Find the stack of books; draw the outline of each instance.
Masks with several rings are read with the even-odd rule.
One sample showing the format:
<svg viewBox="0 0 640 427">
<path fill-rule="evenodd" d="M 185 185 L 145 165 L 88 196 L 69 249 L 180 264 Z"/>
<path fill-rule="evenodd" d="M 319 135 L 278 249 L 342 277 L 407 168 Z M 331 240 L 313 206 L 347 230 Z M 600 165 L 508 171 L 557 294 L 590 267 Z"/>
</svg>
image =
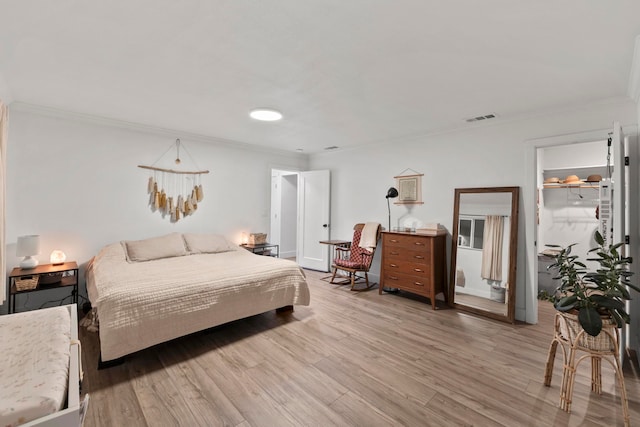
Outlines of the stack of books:
<svg viewBox="0 0 640 427">
<path fill-rule="evenodd" d="M 444 233 L 446 233 L 446 229 L 439 223 L 427 223 L 422 226 L 422 227 L 418 228 L 417 227 L 415 232 L 418 234 L 431 235 L 438 235 Z"/>
</svg>

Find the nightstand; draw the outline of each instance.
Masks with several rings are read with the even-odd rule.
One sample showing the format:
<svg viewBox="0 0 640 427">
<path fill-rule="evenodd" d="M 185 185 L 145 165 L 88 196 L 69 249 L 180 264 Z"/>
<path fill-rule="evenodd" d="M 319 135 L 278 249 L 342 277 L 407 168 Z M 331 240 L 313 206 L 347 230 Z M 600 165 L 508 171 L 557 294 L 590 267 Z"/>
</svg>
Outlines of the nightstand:
<svg viewBox="0 0 640 427">
<path fill-rule="evenodd" d="M 268 256 L 279 257 L 279 244 L 264 243 L 262 244 L 245 244 L 239 245 L 242 247 L 255 254 Z"/>
<path fill-rule="evenodd" d="M 78 266 L 76 262 L 67 262 L 59 265 L 49 264 L 40 265 L 32 269 L 22 269 L 17 267 L 12 270 L 8 278 L 9 298 L 9 313 L 15 312 L 15 295 L 22 294 L 72 286 L 72 291 L 73 303 L 78 303 Z"/>
</svg>

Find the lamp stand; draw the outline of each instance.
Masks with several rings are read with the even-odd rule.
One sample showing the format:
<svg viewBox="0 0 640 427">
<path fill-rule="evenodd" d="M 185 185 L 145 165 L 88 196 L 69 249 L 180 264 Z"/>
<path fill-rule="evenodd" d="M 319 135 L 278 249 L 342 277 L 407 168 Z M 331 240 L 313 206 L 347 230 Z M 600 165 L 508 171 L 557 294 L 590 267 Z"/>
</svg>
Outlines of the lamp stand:
<svg viewBox="0 0 640 427">
<path fill-rule="evenodd" d="M 31 269 L 35 268 L 38 264 L 38 260 L 32 256 L 25 256 L 23 260 L 20 263 L 20 268 L 23 269 Z"/>
<path fill-rule="evenodd" d="M 387 196 L 388 210 L 388 222 L 389 228 L 388 226 L 388 231 L 391 231 L 391 223 L 390 208 L 390 204 L 389 199 Z"/>
</svg>

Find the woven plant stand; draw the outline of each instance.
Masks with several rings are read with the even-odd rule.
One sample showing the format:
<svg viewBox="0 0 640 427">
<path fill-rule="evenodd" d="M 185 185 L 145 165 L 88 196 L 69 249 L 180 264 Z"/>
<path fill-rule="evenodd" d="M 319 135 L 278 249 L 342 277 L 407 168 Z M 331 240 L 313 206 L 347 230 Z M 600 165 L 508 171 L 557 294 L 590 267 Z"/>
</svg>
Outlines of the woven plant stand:
<svg viewBox="0 0 640 427">
<path fill-rule="evenodd" d="M 556 351 L 559 343 L 562 349 L 563 361 L 563 375 L 560 393 L 560 408 L 567 412 L 571 411 L 572 397 L 576 370 L 578 366 L 584 359 L 591 358 L 591 390 L 599 394 L 602 394 L 601 367 L 602 358 L 607 360 L 615 370 L 622 406 L 625 426 L 630 426 L 628 403 L 621 365 L 619 359 L 619 330 L 614 321 L 608 318 L 603 318 L 603 327 L 601 333 L 596 337 L 589 336 L 580 326 L 577 315 L 558 312 L 555 317 L 554 324 L 554 337 L 551 343 L 545 370 L 544 385 L 550 387 Z M 578 352 L 587 353 L 577 358 Z"/>
</svg>

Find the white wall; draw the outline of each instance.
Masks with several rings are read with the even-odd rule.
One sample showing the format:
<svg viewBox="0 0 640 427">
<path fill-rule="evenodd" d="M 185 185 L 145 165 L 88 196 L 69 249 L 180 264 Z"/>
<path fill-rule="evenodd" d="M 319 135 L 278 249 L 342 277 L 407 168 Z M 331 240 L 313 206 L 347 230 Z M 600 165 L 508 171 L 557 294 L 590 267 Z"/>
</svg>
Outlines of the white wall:
<svg viewBox="0 0 640 427">
<path fill-rule="evenodd" d="M 52 249 L 63 249 L 69 259 L 83 265 L 106 244 L 125 239 L 140 239 L 176 231 L 183 232 L 221 233 L 239 244 L 241 233 L 269 229 L 271 167 L 305 169 L 307 161 L 303 155 L 233 147 L 226 143 L 154 131 L 119 127 L 101 122 L 81 119 L 62 114 L 37 112 L 23 106 L 10 106 L 10 119 L 8 153 L 6 222 L 8 254 L 15 253 L 16 237 L 25 234 L 41 234 L 42 253 L 37 257 L 41 263 L 47 262 Z M 175 223 L 150 210 L 146 188 L 149 172 L 136 166 L 153 164 L 179 137 L 182 143 L 181 165 L 173 168 L 194 168 L 194 163 L 186 153 L 187 149 L 199 168 L 210 170 L 209 174 L 202 177 L 204 199 L 194 214 Z M 28 308 L 39 304 L 39 294 L 31 295 Z M 7 269 L 17 266 L 20 259 L 8 257 Z M 176 153 L 172 148 L 167 155 L 170 164 Z"/>
<path fill-rule="evenodd" d="M 637 107 L 629 98 L 584 106 L 578 109 L 548 112 L 548 114 L 506 122 L 497 121 L 492 124 L 470 125 L 466 130 L 386 142 L 374 147 L 350 150 L 338 150 L 311 156 L 310 163 L 311 169 L 330 169 L 332 173 L 332 238 L 349 238 L 354 223 L 375 220 L 387 224 L 386 190 L 396 182 L 392 178 L 407 168 L 423 173 L 423 205 L 410 207 L 392 205 L 392 222 L 410 210 L 413 216 L 429 221 L 438 221 L 452 231 L 453 201 L 454 189 L 468 187 L 517 186 L 535 189 L 535 182 L 527 183 L 526 176 L 525 141 L 537 138 L 611 127 L 612 121 L 617 120 L 624 125 L 637 123 Z M 525 221 L 535 220 L 535 195 L 533 189 L 530 194 L 523 192 L 520 204 L 516 298 L 516 318 L 524 321 L 527 290 L 527 269 L 532 267 L 525 265 L 525 251 L 537 252 L 533 241 L 526 241 L 524 230 Z M 374 280 L 379 280 L 379 259 L 381 251 L 377 251 L 371 271 Z"/>
</svg>

